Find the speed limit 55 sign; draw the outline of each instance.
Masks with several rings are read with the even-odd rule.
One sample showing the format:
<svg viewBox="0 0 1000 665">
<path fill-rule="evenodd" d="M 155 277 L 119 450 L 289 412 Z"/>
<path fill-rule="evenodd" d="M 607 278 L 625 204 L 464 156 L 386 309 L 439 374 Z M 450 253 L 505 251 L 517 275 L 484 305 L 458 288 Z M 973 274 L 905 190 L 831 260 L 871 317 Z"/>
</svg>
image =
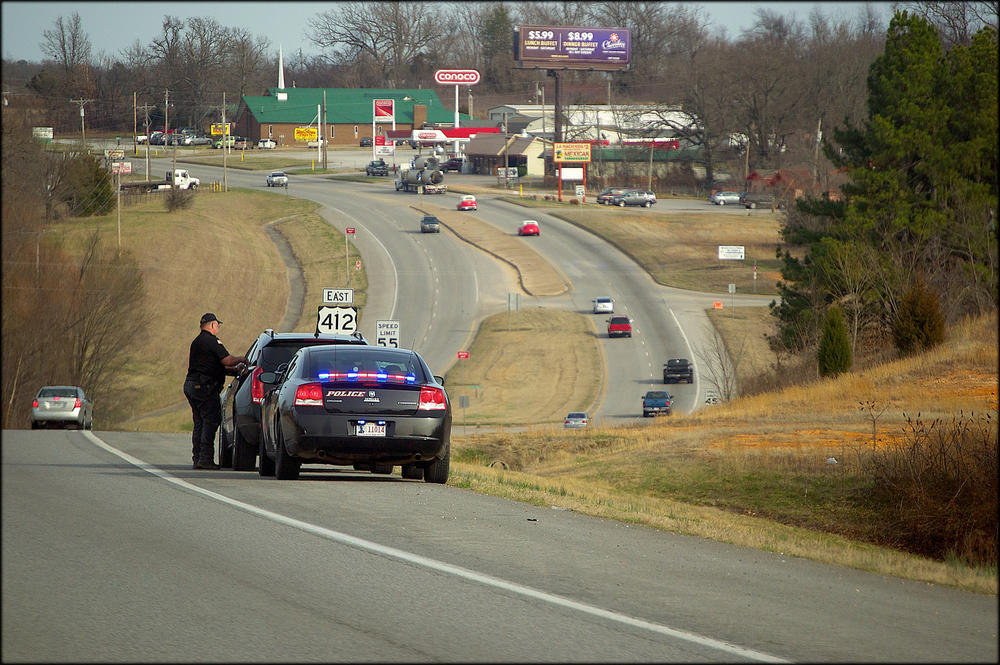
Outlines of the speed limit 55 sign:
<svg viewBox="0 0 1000 665">
<path fill-rule="evenodd" d="M 380 346 L 398 348 L 399 346 L 399 320 L 376 320 L 376 344 Z"/>
<path fill-rule="evenodd" d="M 357 332 L 357 309 L 353 307 L 341 307 L 319 306 L 318 310 L 316 332 L 328 334 L 341 334 L 348 335 Z"/>
</svg>

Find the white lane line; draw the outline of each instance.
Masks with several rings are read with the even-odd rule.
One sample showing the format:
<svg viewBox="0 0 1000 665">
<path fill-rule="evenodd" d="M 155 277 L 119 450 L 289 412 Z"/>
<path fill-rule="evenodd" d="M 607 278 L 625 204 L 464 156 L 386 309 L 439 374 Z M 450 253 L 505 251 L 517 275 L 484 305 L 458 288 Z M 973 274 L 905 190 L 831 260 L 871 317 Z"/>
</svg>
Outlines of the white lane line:
<svg viewBox="0 0 1000 665">
<path fill-rule="evenodd" d="M 576 601 L 413 553 L 369 541 L 279 514 L 223 495 L 187 482 L 107 444 L 89 430 L 83 430 L 83 434 L 97 446 L 139 468 L 177 486 L 244 511 L 325 539 L 481 584 L 602 618 L 714 649 L 736 656 L 762 662 L 784 663 L 791 662 L 772 655 L 682 630 L 672 628 Z"/>
<path fill-rule="evenodd" d="M 689 355 L 688 356 L 693 364 L 695 360 L 694 353 L 688 338 L 683 329 L 672 308 L 667 308 L 682 336 Z M 695 399 L 692 408 L 692 412 L 698 408 L 701 393 L 700 388 L 700 373 L 695 372 L 695 380 L 694 387 Z"/>
</svg>

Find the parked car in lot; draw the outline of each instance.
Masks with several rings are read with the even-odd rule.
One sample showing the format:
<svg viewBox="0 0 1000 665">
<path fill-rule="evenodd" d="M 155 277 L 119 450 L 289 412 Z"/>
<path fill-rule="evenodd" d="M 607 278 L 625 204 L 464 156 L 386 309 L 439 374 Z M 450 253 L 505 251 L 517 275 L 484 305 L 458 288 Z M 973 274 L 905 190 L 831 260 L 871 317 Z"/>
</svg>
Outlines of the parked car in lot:
<svg viewBox="0 0 1000 665">
<path fill-rule="evenodd" d="M 202 136 L 184 135 L 181 140 L 181 145 L 189 146 L 202 145 L 212 145 L 212 139 L 208 137 Z"/>
<path fill-rule="evenodd" d="M 36 395 L 32 403 L 31 418 L 31 429 L 37 429 L 51 426 L 58 427 L 74 427 L 78 429 L 93 429 L 93 405 L 91 400 L 87 398 L 82 388 L 75 386 L 43 386 Z"/>
<path fill-rule="evenodd" d="M 258 142 L 256 147 L 259 149 L 276 149 L 277 145 L 275 141 L 269 138 L 261 138 Z"/>
<path fill-rule="evenodd" d="M 319 139 L 317 140 L 308 141 L 307 148 L 314 149 L 327 145 L 328 141 L 325 139 Z"/>
<path fill-rule="evenodd" d="M 225 147 L 231 148 L 235 145 L 236 137 L 232 136 L 228 136 L 219 139 L 214 142 L 213 147 L 219 149 Z"/>
<path fill-rule="evenodd" d="M 564 418 L 564 428 L 579 428 L 588 426 L 589 420 L 588 415 L 584 412 L 571 412 Z"/>
<path fill-rule="evenodd" d="M 422 233 L 440 233 L 440 222 L 437 217 L 430 215 L 426 215 L 422 217 L 420 224 L 420 229 Z"/>
<path fill-rule="evenodd" d="M 621 207 L 630 206 L 635 206 L 650 207 L 656 203 L 656 199 L 655 194 L 651 191 L 643 189 L 629 189 L 612 196 L 611 201 L 611 205 L 616 205 Z"/>
<path fill-rule="evenodd" d="M 610 187 L 605 189 L 597 195 L 596 202 L 600 204 L 608 205 L 612 202 L 613 197 L 625 191 L 628 188 L 616 187 Z"/>
<path fill-rule="evenodd" d="M 665 391 L 647 391 L 642 397 L 642 401 L 643 417 L 647 417 L 659 415 L 670 415 L 672 407 L 672 397 Z"/>
<path fill-rule="evenodd" d="M 741 199 L 741 194 L 733 191 L 718 191 L 711 195 L 709 200 L 714 204 L 722 206 L 739 204 Z"/>
<path fill-rule="evenodd" d="M 369 162 L 369 163 L 366 167 L 366 174 L 370 176 L 388 176 L 388 165 L 384 160 L 380 159 Z"/>
<path fill-rule="evenodd" d="M 266 183 L 268 187 L 288 187 L 288 176 L 282 171 L 273 171 L 266 177 Z"/>
<path fill-rule="evenodd" d="M 148 141 L 150 145 L 164 145 L 164 135 L 162 131 L 155 131 L 150 133 Z"/>
<path fill-rule="evenodd" d="M 663 370 L 663 384 L 685 381 L 687 384 L 693 383 L 694 366 L 687 358 L 673 358 L 664 363 Z"/>
<path fill-rule="evenodd" d="M 377 474 L 391 474 L 395 466 L 402 466 L 402 477 L 433 483 L 447 483 L 450 464 L 451 405 L 441 378 L 434 375 L 416 351 L 377 346 L 312 346 L 300 348 L 278 372 L 262 372 L 259 378 L 268 387 L 261 406 L 262 442 L 259 474 L 285 480 L 297 479 L 302 463 L 348 465 Z"/>
<path fill-rule="evenodd" d="M 235 140 L 233 144 L 233 149 L 238 150 L 246 150 L 251 148 L 253 146 L 249 142 L 245 137 L 235 137 Z"/>
<path fill-rule="evenodd" d="M 478 204 L 474 195 L 463 195 L 457 205 L 457 210 L 461 211 L 468 210 L 478 210 Z"/>
<path fill-rule="evenodd" d="M 372 147 L 373 142 L 371 137 L 362 137 L 359 142 L 359 147 Z"/>
<path fill-rule="evenodd" d="M 221 395 L 222 411 L 222 420 L 219 432 L 219 463 L 221 467 L 244 471 L 253 471 L 260 447 L 261 404 L 266 387 L 260 380 L 261 373 L 273 371 L 283 363 L 287 363 L 298 350 L 305 346 L 366 345 L 367 341 L 360 335 L 334 335 L 299 332 L 276 333 L 270 328 L 260 334 L 244 355 L 251 361 L 248 371 L 241 376 L 233 377 Z"/>
<path fill-rule="evenodd" d="M 632 319 L 626 316 L 611 316 L 607 321 L 607 333 L 609 337 L 618 337 L 623 336 L 631 338 L 632 334 L 632 326 L 631 328 Z"/>
<path fill-rule="evenodd" d="M 459 158 L 450 158 L 442 163 L 439 168 L 442 172 L 446 173 L 450 171 L 461 171 L 464 159 Z"/>
<path fill-rule="evenodd" d="M 136 138 L 136 143 L 139 144 L 146 144 L 149 138 L 147 135 L 137 135 Z"/>
<path fill-rule="evenodd" d="M 525 220 L 520 223 L 518 229 L 518 236 L 527 236 L 529 235 L 540 236 L 540 227 L 538 222 L 534 220 Z"/>
<path fill-rule="evenodd" d="M 593 313 L 598 314 L 605 313 L 609 314 L 613 313 L 614 305 L 613 306 L 614 300 L 610 297 L 605 297 L 603 296 L 593 299 Z"/>
</svg>

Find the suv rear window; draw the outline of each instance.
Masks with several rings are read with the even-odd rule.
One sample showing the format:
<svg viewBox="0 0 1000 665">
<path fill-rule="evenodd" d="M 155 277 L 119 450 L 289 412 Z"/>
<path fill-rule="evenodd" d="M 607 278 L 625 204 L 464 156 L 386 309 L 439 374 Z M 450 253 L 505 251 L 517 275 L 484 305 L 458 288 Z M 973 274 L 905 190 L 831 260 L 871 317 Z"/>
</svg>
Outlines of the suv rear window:
<svg viewBox="0 0 1000 665">
<path fill-rule="evenodd" d="M 263 371 L 274 371 L 280 365 L 284 363 L 288 363 L 294 354 L 301 348 L 308 346 L 327 346 L 332 345 L 330 341 L 309 339 L 304 339 L 300 340 L 275 341 L 262 348 L 259 364 Z"/>
</svg>

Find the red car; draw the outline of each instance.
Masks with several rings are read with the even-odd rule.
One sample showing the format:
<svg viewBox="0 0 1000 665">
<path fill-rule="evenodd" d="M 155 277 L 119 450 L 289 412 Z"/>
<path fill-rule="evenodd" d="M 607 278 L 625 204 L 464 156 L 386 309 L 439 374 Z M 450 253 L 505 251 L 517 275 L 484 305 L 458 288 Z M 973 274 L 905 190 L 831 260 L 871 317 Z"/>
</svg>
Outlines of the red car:
<svg viewBox="0 0 1000 665">
<path fill-rule="evenodd" d="M 631 338 L 632 334 L 631 319 L 626 316 L 614 316 L 607 319 L 608 324 L 607 331 L 609 337 L 614 337 L 623 336 Z"/>
<path fill-rule="evenodd" d="M 536 236 L 540 235 L 540 228 L 537 221 L 530 220 L 526 220 L 521 222 L 518 228 L 518 235 L 523 236 L 532 235 Z"/>
<path fill-rule="evenodd" d="M 475 196 L 471 195 L 464 195 L 458 203 L 457 206 L 457 210 L 461 211 L 468 210 L 478 210 L 478 205 Z"/>
</svg>

